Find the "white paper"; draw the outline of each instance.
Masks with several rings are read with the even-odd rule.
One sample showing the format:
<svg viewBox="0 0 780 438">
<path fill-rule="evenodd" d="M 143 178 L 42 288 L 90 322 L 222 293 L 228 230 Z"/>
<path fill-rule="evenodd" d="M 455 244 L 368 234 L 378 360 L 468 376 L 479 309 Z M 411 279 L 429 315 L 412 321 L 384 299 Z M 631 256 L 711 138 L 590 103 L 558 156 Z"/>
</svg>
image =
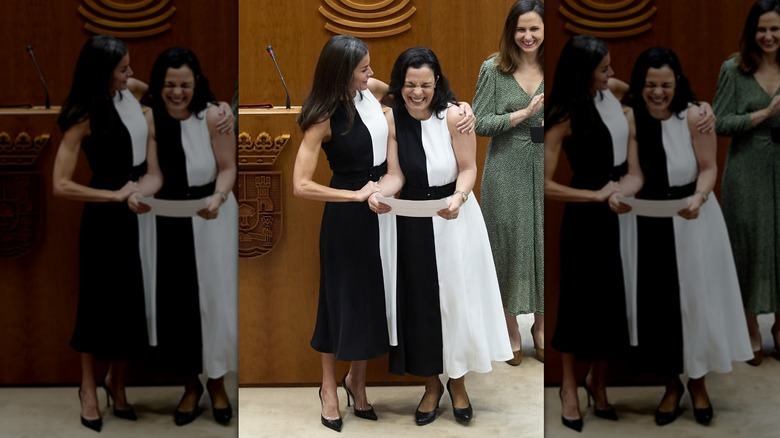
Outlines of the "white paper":
<svg viewBox="0 0 780 438">
<path fill-rule="evenodd" d="M 687 199 L 661 200 L 652 200 L 638 199 L 631 197 L 626 197 L 618 195 L 617 200 L 632 207 L 630 212 L 639 216 L 658 217 L 670 217 L 677 216 L 679 211 L 688 207 Z"/>
<path fill-rule="evenodd" d="M 197 212 L 201 210 L 207 206 L 207 198 L 191 200 L 166 200 L 147 197 L 140 197 L 138 201 L 151 207 L 150 213 L 161 216 L 174 217 L 189 217 L 196 216 Z"/>
<path fill-rule="evenodd" d="M 377 200 L 381 203 L 385 204 L 391 207 L 390 213 L 401 216 L 414 217 L 432 217 L 437 216 L 437 212 L 448 207 L 446 198 L 434 200 L 404 200 L 388 197 L 377 196 Z"/>
</svg>

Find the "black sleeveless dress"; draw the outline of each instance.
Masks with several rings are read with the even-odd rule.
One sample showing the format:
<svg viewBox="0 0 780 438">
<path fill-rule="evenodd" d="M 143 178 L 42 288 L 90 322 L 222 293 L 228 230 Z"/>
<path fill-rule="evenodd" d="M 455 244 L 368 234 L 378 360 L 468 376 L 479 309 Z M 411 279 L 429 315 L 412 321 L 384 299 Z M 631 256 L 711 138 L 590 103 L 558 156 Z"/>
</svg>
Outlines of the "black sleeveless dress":
<svg viewBox="0 0 780 438">
<path fill-rule="evenodd" d="M 85 202 L 81 221 L 79 243 L 79 277 L 80 281 L 77 314 L 71 345 L 76 351 L 95 354 L 99 359 L 123 359 L 138 355 L 148 347 L 148 339 L 145 313 L 144 288 L 139 247 L 138 216 L 129 209 L 126 202 Z M 98 189 L 118 190 L 130 180 L 138 180 L 146 171 L 146 162 L 134 167 L 131 135 L 114 106 L 111 106 L 111 115 L 103 119 L 108 121 L 107 127 L 90 119 L 91 135 L 82 141 L 82 146 L 93 174 L 88 186 Z"/>
<path fill-rule="evenodd" d="M 623 271 L 620 250 L 620 231 L 618 215 L 610 209 L 607 202 L 570 202 L 565 205 L 560 238 L 561 280 L 557 323 L 551 345 L 560 352 L 575 354 L 578 359 L 597 360 L 618 356 L 626 351 L 629 344 Z M 618 181 L 628 170 L 625 162 L 616 166 L 612 134 L 600 114 L 596 112 L 596 119 L 591 122 L 572 114 L 571 126 L 572 134 L 562 144 L 572 170 L 571 187 L 596 191 L 610 181 Z M 615 100 L 607 108 L 609 116 L 626 123 L 619 103 Z M 611 93 L 604 92 L 604 96 L 614 99 Z M 614 146 L 626 148 L 627 144 Z"/>
<path fill-rule="evenodd" d="M 364 360 L 379 357 L 388 352 L 389 345 L 379 233 L 379 221 L 366 202 L 326 202 L 320 232 L 320 287 L 317 320 L 310 346 L 321 353 L 333 353 L 339 361 Z M 345 106 L 340 106 L 330 119 L 332 139 L 321 144 L 333 173 L 329 187 L 348 190 L 359 190 L 370 180 L 376 181 L 386 173 L 386 163 L 375 167 L 371 133 L 358 112 L 355 113 L 353 125 L 349 132 L 343 134 L 349 122 Z M 356 105 L 362 104 L 359 97 L 355 99 Z"/>
</svg>

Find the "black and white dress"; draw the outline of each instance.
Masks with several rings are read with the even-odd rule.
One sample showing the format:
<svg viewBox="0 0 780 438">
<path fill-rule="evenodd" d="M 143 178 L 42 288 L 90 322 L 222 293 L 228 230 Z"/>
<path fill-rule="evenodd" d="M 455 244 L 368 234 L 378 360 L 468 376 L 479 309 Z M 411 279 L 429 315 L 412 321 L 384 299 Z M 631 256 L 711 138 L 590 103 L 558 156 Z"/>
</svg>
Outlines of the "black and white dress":
<svg viewBox="0 0 780 438">
<path fill-rule="evenodd" d="M 397 291 L 398 345 L 390 348 L 390 371 L 397 374 L 409 373 L 420 376 L 430 376 L 444 373 L 452 378 L 460 378 L 469 371 L 487 372 L 492 369 L 491 361 L 504 361 L 513 357 L 507 333 L 499 288 L 484 219 L 476 200 L 472 195 L 461 208 L 457 220 L 397 216 L 398 254 L 398 276 Z M 446 113 L 431 116 L 428 120 L 418 121 L 411 117 L 404 106 L 393 107 L 398 145 L 398 159 L 406 181 L 399 198 L 412 200 L 441 199 L 453 194 L 458 173 L 458 168 L 446 119 Z"/>
<path fill-rule="evenodd" d="M 637 216 L 637 248 L 631 248 L 632 241 L 626 241 L 630 256 L 629 263 L 638 269 L 635 286 L 628 289 L 632 344 L 637 346 L 638 362 L 658 373 L 672 375 L 687 372 L 691 378 L 699 378 L 711 371 L 727 372 L 732 370 L 732 362 L 748 360 L 753 357 L 748 336 L 735 266 L 724 218 L 715 195 L 711 194 L 701 207 L 699 217 L 690 221 L 678 216 L 663 218 Z M 636 119 L 639 159 L 645 182 L 637 198 L 657 200 L 664 199 L 682 199 L 695 195 L 698 167 L 689 129 L 686 110 L 679 118 L 676 114 L 662 122 L 637 111 Z"/>
<path fill-rule="evenodd" d="M 157 216 L 156 288 L 148 292 L 151 343 L 158 346 L 158 362 L 162 361 L 167 371 L 182 375 L 196 375 L 203 372 L 210 378 L 219 378 L 229 371 L 237 371 L 238 315 L 238 210 L 235 198 L 231 191 L 226 202 L 220 207 L 217 218 L 209 220 L 197 216 L 180 218 Z M 154 113 L 159 163 L 164 182 L 156 198 L 173 200 L 200 199 L 214 194 L 217 173 L 217 165 L 207 124 L 205 110 L 182 121 L 172 119 L 165 110 Z"/>
</svg>

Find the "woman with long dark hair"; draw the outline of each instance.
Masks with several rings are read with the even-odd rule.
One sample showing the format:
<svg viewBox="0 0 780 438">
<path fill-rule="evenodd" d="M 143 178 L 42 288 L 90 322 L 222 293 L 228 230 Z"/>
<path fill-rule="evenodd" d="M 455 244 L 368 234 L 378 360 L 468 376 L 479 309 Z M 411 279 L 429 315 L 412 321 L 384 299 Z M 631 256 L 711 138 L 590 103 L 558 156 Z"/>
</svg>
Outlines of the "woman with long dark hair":
<svg viewBox="0 0 780 438">
<path fill-rule="evenodd" d="M 110 360 L 110 373 L 103 382 L 110 400 L 114 399 L 114 416 L 135 421 L 138 417 L 127 401 L 125 390 L 126 359 L 144 353 L 148 345 L 144 295 L 144 270 L 139 245 L 139 235 L 144 237 L 151 228 L 151 216 L 139 216 L 129 208 L 127 201 L 132 194 L 150 195 L 157 191 L 161 182 L 154 142 L 149 136 L 149 125 L 136 98 L 128 89 L 132 74 L 127 46 L 121 41 L 109 36 L 97 35 L 89 39 L 82 48 L 74 73 L 72 86 L 56 121 L 64 134 L 56 156 L 53 173 L 53 188 L 55 196 L 85 202 L 79 237 L 79 292 L 77 316 L 71 346 L 81 353 L 82 376 L 79 397 L 81 401 L 81 422 L 86 427 L 100 432 L 102 421 L 98 407 L 94 370 L 95 358 Z M 87 187 L 73 180 L 80 149 L 84 151 L 93 174 Z"/>
<path fill-rule="evenodd" d="M 577 359 L 590 362 L 590 369 L 583 383 L 589 395 L 595 397 L 595 416 L 617 421 L 617 414 L 607 400 L 606 387 L 606 372 L 607 360 L 618 356 L 627 350 L 629 343 L 627 327 L 623 266 L 620 245 L 622 228 L 630 226 L 629 218 L 619 217 L 607 202 L 621 192 L 634 193 L 642 183 L 634 145 L 629 145 L 629 126 L 619 102 L 623 89 L 613 78 L 609 52 L 603 40 L 589 36 L 578 35 L 571 38 L 564 47 L 555 70 L 554 83 L 545 105 L 545 197 L 566 202 L 560 238 L 561 275 L 558 315 L 552 346 L 562 353 L 563 379 L 560 395 L 562 406 L 562 424 L 579 432 L 583 425 L 576 391 L 578 385 L 574 367 Z M 573 175 L 568 185 L 554 179 L 561 149 L 566 153 Z"/>
</svg>

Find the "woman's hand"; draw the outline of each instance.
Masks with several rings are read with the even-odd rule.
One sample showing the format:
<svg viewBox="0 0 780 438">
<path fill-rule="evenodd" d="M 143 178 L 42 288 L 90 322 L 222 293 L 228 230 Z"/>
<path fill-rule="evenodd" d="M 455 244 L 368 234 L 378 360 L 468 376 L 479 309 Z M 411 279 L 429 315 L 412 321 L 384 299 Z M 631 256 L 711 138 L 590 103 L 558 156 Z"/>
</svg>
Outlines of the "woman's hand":
<svg viewBox="0 0 780 438">
<path fill-rule="evenodd" d="M 207 198 L 207 206 L 197 212 L 197 215 L 207 220 L 215 219 L 218 215 L 219 209 L 223 202 L 222 200 L 222 196 L 220 193 L 216 193 Z"/>
<path fill-rule="evenodd" d="M 356 202 L 361 202 L 366 201 L 373 193 L 381 191 L 380 190 L 378 183 L 373 181 L 369 181 L 359 190 L 355 191 Z"/>
<path fill-rule="evenodd" d="M 464 117 L 456 123 L 456 129 L 461 133 L 470 133 L 474 131 L 476 123 L 476 118 L 470 105 L 466 102 L 460 102 L 458 109 L 459 109 L 458 113 Z"/>
<path fill-rule="evenodd" d="M 682 217 L 687 220 L 692 220 L 698 218 L 700 210 L 700 208 L 704 201 L 702 196 L 698 193 L 695 194 L 687 198 L 688 208 L 678 211 L 678 215 Z"/>
<path fill-rule="evenodd" d="M 386 204 L 379 202 L 377 198 L 381 196 L 381 192 L 378 191 L 371 194 L 368 199 L 369 208 L 373 211 L 378 214 L 383 214 L 387 213 L 391 211 L 391 207 Z"/>
<path fill-rule="evenodd" d="M 537 113 L 543 107 L 544 103 L 544 93 L 540 93 L 532 98 L 530 103 L 527 108 L 529 117 Z"/>
<path fill-rule="evenodd" d="M 219 102 L 218 109 L 219 107 L 219 114 L 220 118 L 217 122 L 216 127 L 219 133 L 224 134 L 228 134 L 233 132 L 235 122 L 235 118 L 232 109 L 228 103 L 224 102 Z"/>
<path fill-rule="evenodd" d="M 136 182 L 132 181 L 128 181 L 123 187 L 118 190 L 114 191 L 114 200 L 117 202 L 125 202 L 131 194 L 138 192 L 140 190 Z"/>
<path fill-rule="evenodd" d="M 135 192 L 130 195 L 127 199 L 128 206 L 130 210 L 137 214 L 143 214 L 148 213 L 152 208 L 148 205 L 140 202 L 138 198 L 140 197 L 140 192 Z"/>
<path fill-rule="evenodd" d="M 716 118 L 713 112 L 712 108 L 709 103 L 705 102 L 701 102 L 699 105 L 700 109 L 700 114 L 702 118 L 696 126 L 697 130 L 702 134 L 706 134 L 714 131 L 716 123 Z"/>
<path fill-rule="evenodd" d="M 458 194 L 447 197 L 448 208 L 440 210 L 436 213 L 443 218 L 449 220 L 457 219 L 461 205 L 463 204 L 463 198 Z"/>
<path fill-rule="evenodd" d="M 609 181 L 609 182 L 602 187 L 602 188 L 595 192 L 594 201 L 597 202 L 603 202 L 608 200 L 612 194 L 620 192 L 620 188 L 618 183 L 614 181 Z"/>
<path fill-rule="evenodd" d="M 613 193 L 608 199 L 609 207 L 615 212 L 619 214 L 627 213 L 631 211 L 631 207 L 628 205 L 620 202 L 617 198 L 620 193 Z"/>
</svg>

